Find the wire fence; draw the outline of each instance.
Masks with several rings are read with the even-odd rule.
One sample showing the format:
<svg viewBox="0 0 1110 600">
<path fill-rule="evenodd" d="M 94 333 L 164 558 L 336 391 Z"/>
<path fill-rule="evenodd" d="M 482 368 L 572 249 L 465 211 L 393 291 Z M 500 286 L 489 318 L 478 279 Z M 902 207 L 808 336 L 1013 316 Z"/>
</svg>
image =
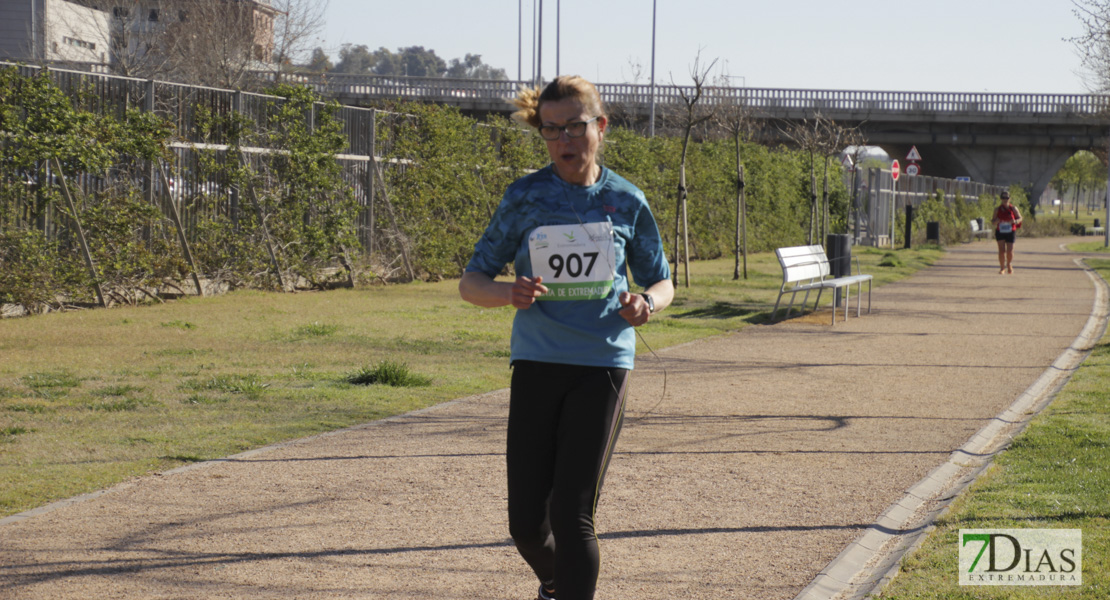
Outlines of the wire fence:
<svg viewBox="0 0 1110 600">
<path fill-rule="evenodd" d="M 942 191 L 947 207 L 952 208 L 957 198 L 977 199 L 984 195 L 996 196 L 1009 188 L 984 183 L 927 176 L 901 176 L 895 181 L 891 170 L 871 167 L 862 179 L 859 213 L 862 223 L 857 229 L 857 239 L 866 244 L 880 247 L 892 245 L 898 233 L 895 229 L 896 216 L 904 212 L 907 206 L 918 207 Z"/>
<path fill-rule="evenodd" d="M 135 185 L 143 189 L 150 203 L 161 207 L 168 215 L 170 198 L 180 203 L 186 227 L 195 222 L 190 200 L 202 195 L 217 199 L 216 209 L 232 215 L 239 209 L 239 190 L 223 181 L 201 178 L 201 153 L 215 153 L 219 159 L 227 152 L 231 139 L 228 130 L 206 128 L 201 125 L 201 116 L 220 118 L 236 113 L 259 130 L 265 130 L 286 99 L 277 96 L 86 72 L 50 68 L 46 71 L 52 83 L 74 100 L 78 108 L 123 120 L 130 109 L 151 112 L 165 119 L 173 126 L 174 134 L 170 147 L 174 160 L 166 165 L 170 194 L 162 194 L 162 184 L 156 165 L 122 164 L 113 171 L 133 173 Z M 353 190 L 360 209 L 358 238 L 368 252 L 374 244 L 374 187 L 370 185 L 372 168 L 380 166 L 382 154 L 390 152 L 390 138 L 377 133 L 379 124 L 398 115 L 379 110 L 342 105 L 334 116 L 341 124 L 345 145 L 336 158 L 343 167 L 343 178 Z M 65 229 L 51 210 L 30 211 L 38 199 L 29 193 L 24 199 L 26 206 L 8 212 L 16 217 L 15 227 L 35 227 L 54 239 Z M 81 173 L 66 174 L 70 184 L 87 193 L 101 192 L 110 183 L 108 179 Z M 55 182 L 56 176 L 51 165 L 44 163 L 35 173 L 2 173 L 6 177 L 29 181 Z M 17 68 L 22 76 L 33 77 L 42 71 L 41 67 L 0 63 L 0 68 Z M 239 147 L 242 156 L 263 155 L 275 150 L 262 146 Z M 318 102 L 305 117 L 310 127 L 324 104 Z M 40 213 L 32 222 L 23 218 L 33 212 Z"/>
</svg>

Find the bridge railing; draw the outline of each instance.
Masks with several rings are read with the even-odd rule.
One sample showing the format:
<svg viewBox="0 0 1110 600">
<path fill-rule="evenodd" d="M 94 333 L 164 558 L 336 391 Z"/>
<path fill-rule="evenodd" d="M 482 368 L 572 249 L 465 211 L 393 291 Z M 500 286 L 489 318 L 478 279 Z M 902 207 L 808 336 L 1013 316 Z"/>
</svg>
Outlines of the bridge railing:
<svg viewBox="0 0 1110 600">
<path fill-rule="evenodd" d="M 1089 94 L 1053 94 L 824 90 L 704 86 L 702 101 L 709 105 L 741 105 L 771 112 L 803 109 L 833 112 L 885 112 L 1055 114 L 1099 115 L 1110 111 L 1110 96 Z M 415 100 L 506 101 L 514 97 L 520 87 L 531 84 L 523 81 L 401 77 L 337 74 L 286 74 L 280 76 L 287 81 L 309 85 L 321 93 L 333 96 L 379 98 L 406 98 Z M 624 104 L 649 104 L 653 95 L 652 85 L 597 83 L 597 88 L 604 102 Z M 656 85 L 653 90 L 656 103 L 662 105 L 683 104 L 682 96 L 693 97 L 694 86 Z"/>
</svg>

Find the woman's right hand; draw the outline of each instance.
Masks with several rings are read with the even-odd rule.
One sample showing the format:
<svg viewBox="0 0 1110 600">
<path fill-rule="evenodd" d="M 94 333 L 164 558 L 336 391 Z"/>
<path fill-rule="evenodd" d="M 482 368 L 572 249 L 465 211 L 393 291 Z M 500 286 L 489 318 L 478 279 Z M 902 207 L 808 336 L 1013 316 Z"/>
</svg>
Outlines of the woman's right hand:
<svg viewBox="0 0 1110 600">
<path fill-rule="evenodd" d="M 511 290 L 511 305 L 518 309 L 524 310 L 530 308 L 539 296 L 546 294 L 549 290 L 547 287 L 542 285 L 543 277 L 539 276 L 532 278 L 530 277 L 518 276 L 512 285 Z"/>
</svg>

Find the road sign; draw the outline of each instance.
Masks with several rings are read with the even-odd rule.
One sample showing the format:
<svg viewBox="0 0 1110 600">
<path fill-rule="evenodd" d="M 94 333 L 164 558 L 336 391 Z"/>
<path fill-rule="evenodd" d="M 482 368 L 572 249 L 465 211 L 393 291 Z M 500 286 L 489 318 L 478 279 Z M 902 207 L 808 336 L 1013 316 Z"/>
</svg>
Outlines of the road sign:
<svg viewBox="0 0 1110 600">
<path fill-rule="evenodd" d="M 892 173 L 892 178 L 895 182 L 899 179 L 900 173 L 900 165 L 898 160 L 894 160 L 891 167 Z"/>
<path fill-rule="evenodd" d="M 908 176 L 917 176 L 920 172 L 919 165 L 910 163 L 912 164 L 907 165 L 905 171 Z"/>
<path fill-rule="evenodd" d="M 910 151 L 906 158 L 907 160 L 912 162 L 917 161 L 921 161 L 922 158 L 919 152 L 915 146 L 913 146 Z"/>
</svg>

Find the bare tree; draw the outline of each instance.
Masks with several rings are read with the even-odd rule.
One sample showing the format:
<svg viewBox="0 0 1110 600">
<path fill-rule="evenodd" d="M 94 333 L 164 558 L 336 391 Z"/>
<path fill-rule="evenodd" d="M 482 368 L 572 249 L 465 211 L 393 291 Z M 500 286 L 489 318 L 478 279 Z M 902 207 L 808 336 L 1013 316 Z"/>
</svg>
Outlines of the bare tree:
<svg viewBox="0 0 1110 600">
<path fill-rule="evenodd" d="M 1084 75 L 1088 88 L 1094 93 L 1105 93 L 1110 91 L 1110 38 L 1107 34 L 1110 29 L 1110 0 L 1072 0 L 1073 12 L 1082 23 L 1084 30 L 1083 34 L 1070 40 L 1076 48 L 1082 60 Z"/>
<path fill-rule="evenodd" d="M 685 107 L 683 126 L 684 131 L 679 170 L 678 201 L 676 209 L 674 263 L 676 268 L 672 278 L 676 287 L 679 261 L 679 236 L 681 233 L 683 250 L 682 255 L 685 271 L 684 284 L 689 289 L 689 243 L 687 209 L 686 164 L 690 139 L 695 127 L 712 119 L 714 113 L 702 104 L 710 71 L 716 63 L 716 58 L 705 68 L 701 67 L 700 50 L 690 69 L 690 76 L 694 85 L 693 90 L 689 92 L 684 88 L 676 86 Z"/>
<path fill-rule="evenodd" d="M 278 67 L 279 74 L 287 69 L 293 64 L 306 59 L 318 42 L 317 38 L 325 26 L 325 17 L 329 2 L 325 0 L 273 0 L 272 5 L 277 11 L 274 27 L 273 58 Z"/>
<path fill-rule="evenodd" d="M 805 118 L 801 121 L 788 123 L 785 128 L 781 130 L 782 134 L 791 141 L 793 145 L 809 155 L 810 161 L 810 209 L 809 224 L 807 236 L 807 244 L 813 244 L 816 233 L 817 217 L 818 213 L 817 202 L 815 167 L 815 157 L 821 150 L 820 116 L 818 113 L 813 119 Z"/>
<path fill-rule="evenodd" d="M 252 88 L 257 82 L 255 71 L 277 69 L 278 76 L 294 62 L 307 58 L 324 25 L 328 0 L 161 0 L 79 0 L 84 4 L 108 12 L 112 38 L 107 52 L 114 72 L 131 77 L 168 79 L 180 82 L 236 89 Z"/>
<path fill-rule="evenodd" d="M 105 58 L 116 74 L 144 79 L 167 78 L 171 68 L 172 57 L 175 53 L 169 47 L 170 39 L 165 36 L 165 25 L 167 21 L 177 19 L 179 11 L 156 6 L 142 0 L 113 0 L 106 2 L 91 0 L 80 0 L 81 5 L 105 11 L 109 22 L 108 43 Z M 66 23 L 67 27 L 74 28 L 80 24 Z"/>
<path fill-rule="evenodd" d="M 831 211 L 829 199 L 829 168 L 832 158 L 838 155 L 846 148 L 853 146 L 860 147 L 866 143 L 864 137 L 859 127 L 845 127 L 830 119 L 824 119 L 821 124 L 820 146 L 824 157 L 824 178 L 822 196 L 822 208 L 823 236 L 831 233 L 830 221 Z"/>
<path fill-rule="evenodd" d="M 175 80 L 228 89 L 245 89 L 254 86 L 254 72 L 271 65 L 273 49 L 273 9 L 260 3 L 201 0 L 177 0 L 184 8 L 178 15 L 178 19 L 166 25 L 165 34 L 171 52 L 172 71 Z"/>
<path fill-rule="evenodd" d="M 849 146 L 865 144 L 860 128 L 844 127 L 816 112 L 812 118 L 808 117 L 799 122 L 790 124 L 781 132 L 797 147 L 810 155 L 810 221 L 807 244 L 815 244 L 814 239 L 819 241 L 830 232 L 829 178 L 829 164 L 831 159 Z M 824 161 L 823 189 L 819 202 L 815 169 L 817 156 L 821 156 Z"/>
<path fill-rule="evenodd" d="M 742 142 L 751 137 L 753 122 L 751 108 L 746 105 L 746 99 L 742 96 L 733 95 L 726 103 L 718 108 L 717 115 L 722 128 L 733 138 L 736 162 L 737 190 L 734 280 L 741 279 L 741 256 L 743 261 L 743 278 L 748 279 L 747 258 L 747 212 L 745 168 L 742 155 Z M 728 76 L 721 76 L 721 87 L 728 87 Z"/>
</svg>

